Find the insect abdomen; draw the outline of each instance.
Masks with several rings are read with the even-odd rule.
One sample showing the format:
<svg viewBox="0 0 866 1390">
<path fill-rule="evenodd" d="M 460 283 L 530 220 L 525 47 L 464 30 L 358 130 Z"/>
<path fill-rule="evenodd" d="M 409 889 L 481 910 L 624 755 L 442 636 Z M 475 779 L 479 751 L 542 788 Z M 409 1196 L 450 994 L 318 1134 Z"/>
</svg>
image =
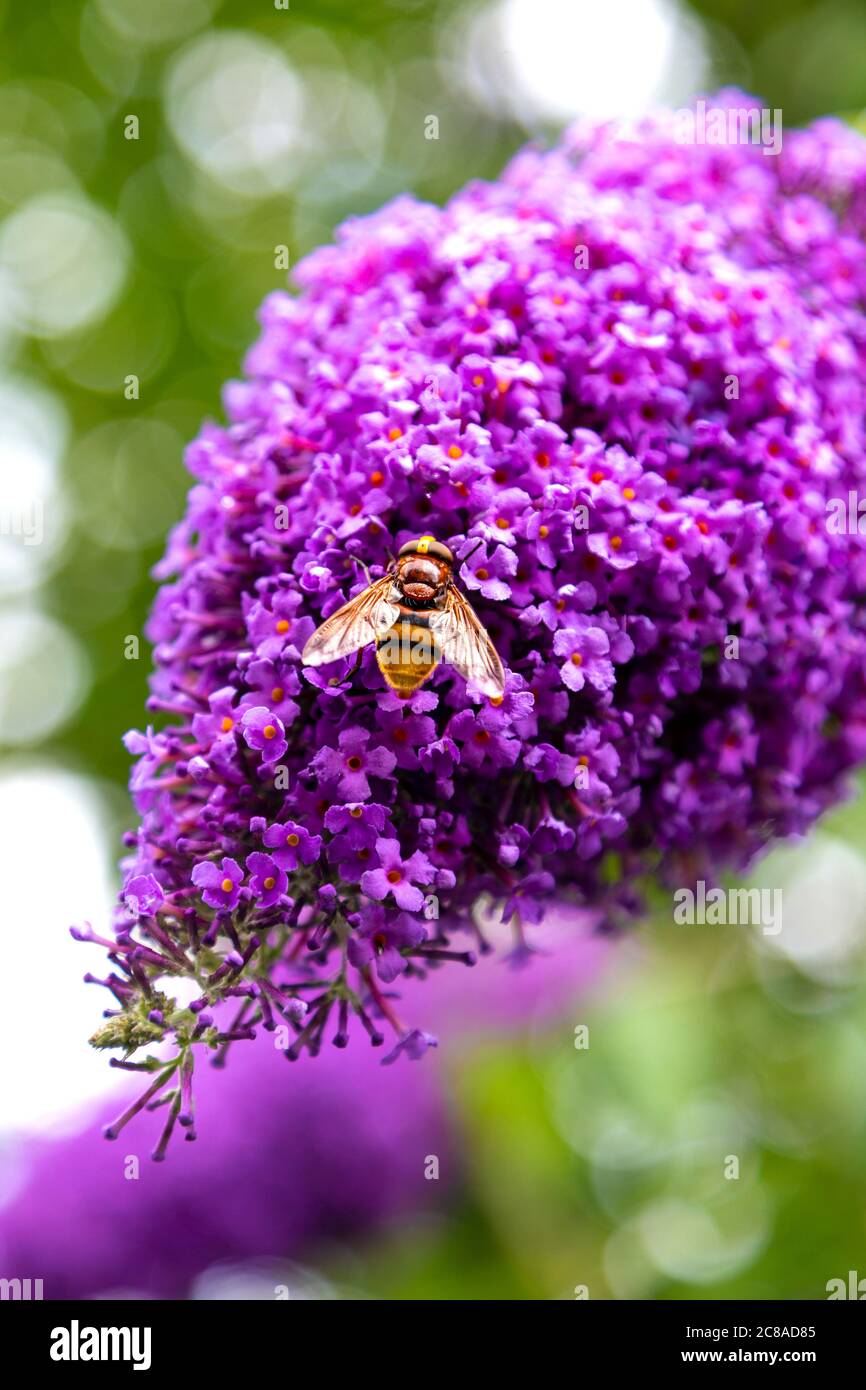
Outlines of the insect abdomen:
<svg viewBox="0 0 866 1390">
<path fill-rule="evenodd" d="M 377 641 L 377 662 L 387 683 L 401 694 L 410 694 L 429 678 L 441 659 L 441 652 L 437 639 L 429 627 L 426 613 L 416 613 L 412 617 L 399 620 Z"/>
</svg>

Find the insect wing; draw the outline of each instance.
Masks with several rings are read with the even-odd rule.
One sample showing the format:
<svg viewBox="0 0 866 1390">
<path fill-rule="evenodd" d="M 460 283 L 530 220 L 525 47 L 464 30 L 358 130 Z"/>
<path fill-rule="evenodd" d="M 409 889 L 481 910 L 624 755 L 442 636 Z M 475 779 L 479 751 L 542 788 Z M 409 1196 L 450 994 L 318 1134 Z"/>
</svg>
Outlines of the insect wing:
<svg viewBox="0 0 866 1390">
<path fill-rule="evenodd" d="M 392 582 L 391 577 L 386 575 L 348 602 L 323 622 L 307 641 L 302 654 L 303 664 L 315 666 L 326 664 L 353 653 L 375 641 L 380 634 L 391 628 L 398 616 L 398 609 L 387 598 Z"/>
<path fill-rule="evenodd" d="M 449 590 L 444 610 L 431 619 L 430 625 L 441 646 L 443 659 L 455 668 L 468 681 L 472 681 L 487 695 L 493 697 L 503 695 L 505 678 L 501 661 L 486 631 L 469 603 L 453 583 Z"/>
</svg>

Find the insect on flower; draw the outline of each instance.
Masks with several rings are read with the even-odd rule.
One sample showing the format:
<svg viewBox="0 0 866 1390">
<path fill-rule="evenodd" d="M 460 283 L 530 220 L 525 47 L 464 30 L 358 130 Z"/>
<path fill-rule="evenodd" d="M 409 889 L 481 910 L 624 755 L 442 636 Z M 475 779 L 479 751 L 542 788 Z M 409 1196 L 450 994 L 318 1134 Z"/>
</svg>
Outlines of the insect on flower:
<svg viewBox="0 0 866 1390">
<path fill-rule="evenodd" d="M 388 684 L 405 698 L 411 695 L 433 672 L 441 660 L 448 663 L 490 697 L 501 696 L 505 687 L 503 666 L 489 636 L 454 580 L 455 557 L 449 547 L 427 534 L 403 545 L 391 569 L 332 615 L 311 635 L 301 656 L 305 665 L 323 665 L 362 649 L 375 641 L 377 662 Z"/>
</svg>

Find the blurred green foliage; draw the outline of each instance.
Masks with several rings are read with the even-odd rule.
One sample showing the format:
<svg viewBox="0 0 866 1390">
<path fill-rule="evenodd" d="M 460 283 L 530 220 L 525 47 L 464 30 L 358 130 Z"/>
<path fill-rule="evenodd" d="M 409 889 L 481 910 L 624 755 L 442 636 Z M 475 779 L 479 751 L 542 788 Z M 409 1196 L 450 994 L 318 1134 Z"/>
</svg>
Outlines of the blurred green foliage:
<svg viewBox="0 0 866 1390">
<path fill-rule="evenodd" d="M 776 963 L 771 993 L 746 928 L 676 927 L 661 919 L 647 925 L 637 952 L 632 942 L 595 999 L 575 1002 L 574 1016 L 528 1046 L 498 1043 L 461 1059 L 451 1078 L 466 1137 L 466 1200 L 452 1216 L 408 1230 L 351 1257 L 332 1257 L 328 1271 L 339 1284 L 387 1298 L 575 1299 L 579 1285 L 594 1299 L 822 1299 L 829 1280 L 864 1270 L 866 1243 L 866 1000 L 861 969 L 845 989 L 827 991 L 788 964 Z M 576 1051 L 572 1029 L 588 1024 L 589 1048 Z"/>
<path fill-rule="evenodd" d="M 80 314 L 70 331 L 10 331 L 2 347 L 6 372 L 59 400 L 70 424 L 55 507 L 62 516 L 59 544 L 27 595 L 75 636 L 87 671 L 78 708 L 39 745 L 7 727 L 8 752 L 34 752 L 101 780 L 119 828 L 127 817 L 122 730 L 142 720 L 149 656 L 126 660 L 125 637 L 141 633 L 154 590 L 149 573 L 185 500 L 182 446 L 219 407 L 221 385 L 239 371 L 261 298 L 286 280 L 275 266 L 275 246 L 286 245 L 292 266 L 342 219 L 406 190 L 440 201 L 470 177 L 492 177 L 528 133 L 543 133 L 545 122 L 478 107 L 442 55 L 468 7 L 407 0 L 292 0 L 288 12 L 262 0 L 51 0 L 38 5 L 0 3 L 0 219 L 44 198 L 80 198 L 94 215 L 89 235 L 106 237 L 105 278 L 115 262 L 120 287 L 103 313 Z M 593 1297 L 822 1297 L 826 1280 L 866 1266 L 866 1104 L 861 909 L 831 964 L 774 955 L 739 928 L 686 930 L 657 919 L 627 945 L 598 996 L 542 1039 L 479 1047 L 453 1068 L 450 1085 L 465 1135 L 465 1195 L 451 1214 L 330 1262 L 333 1276 L 371 1294 L 405 1298 L 569 1298 L 584 1283 Z M 832 110 L 856 115 L 866 103 L 866 9 L 854 0 L 693 0 L 708 60 L 708 85 L 738 81 L 795 122 Z M 231 149 L 232 102 L 249 107 L 250 67 L 242 68 L 243 90 L 211 85 L 200 149 L 188 147 L 196 122 L 172 82 L 179 62 L 211 33 L 237 58 L 251 39 L 274 64 L 275 90 L 289 100 L 298 77 L 305 85 L 305 112 L 282 172 Z M 832 817 L 827 839 L 799 852 L 806 867 L 831 844 L 851 847 L 842 867 L 858 886 L 866 828 L 866 800 Z M 843 877 L 811 925 L 819 935 L 854 891 Z M 425 114 L 436 113 L 442 133 L 435 143 L 422 137 Z M 575 1050 L 573 1028 L 589 1024 L 591 1048 Z M 725 1177 L 727 1155 L 739 1156 L 740 1177 Z M 123 395 L 129 373 L 140 380 L 137 400 Z M 130 114 L 138 119 L 138 139 L 124 136 Z"/>
</svg>

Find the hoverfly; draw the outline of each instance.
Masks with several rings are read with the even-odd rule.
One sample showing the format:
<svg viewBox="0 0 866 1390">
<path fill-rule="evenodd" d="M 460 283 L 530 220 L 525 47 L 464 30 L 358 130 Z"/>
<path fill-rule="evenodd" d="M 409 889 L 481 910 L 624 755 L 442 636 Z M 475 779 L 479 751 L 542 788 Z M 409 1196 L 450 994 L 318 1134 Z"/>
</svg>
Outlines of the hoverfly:
<svg viewBox="0 0 866 1390">
<path fill-rule="evenodd" d="M 309 638 L 301 655 L 304 665 L 324 665 L 376 643 L 377 662 L 387 683 L 402 696 L 409 697 L 433 672 L 441 660 L 448 663 L 490 697 L 501 696 L 504 690 L 504 669 L 491 640 L 454 579 L 455 558 L 448 546 L 427 535 L 403 545 L 389 572 L 330 616 Z"/>
</svg>

